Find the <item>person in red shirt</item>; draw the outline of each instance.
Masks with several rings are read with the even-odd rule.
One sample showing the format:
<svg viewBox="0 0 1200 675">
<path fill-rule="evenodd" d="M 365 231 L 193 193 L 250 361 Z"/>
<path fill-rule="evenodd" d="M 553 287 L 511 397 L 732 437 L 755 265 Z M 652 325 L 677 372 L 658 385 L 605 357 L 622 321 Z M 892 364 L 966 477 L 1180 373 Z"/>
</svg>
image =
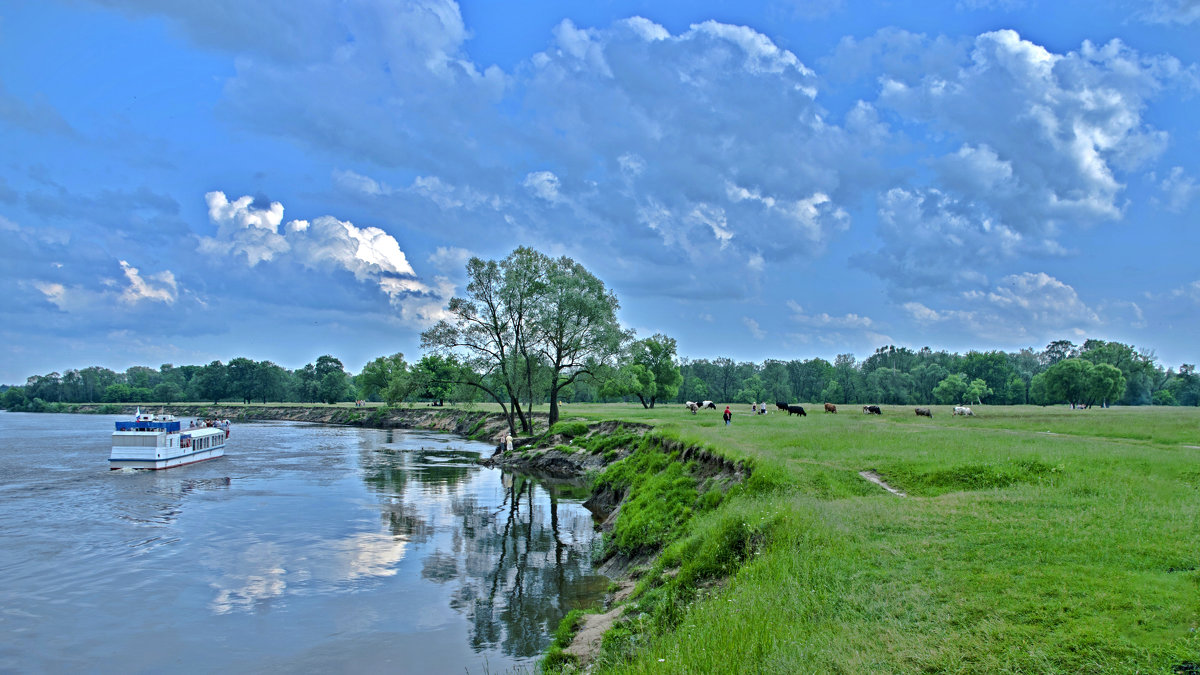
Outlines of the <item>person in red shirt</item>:
<svg viewBox="0 0 1200 675">
<path fill-rule="evenodd" d="M 723 418 L 727 427 L 731 423 L 732 413 L 729 407 L 727 406 L 723 414 Z"/>
</svg>

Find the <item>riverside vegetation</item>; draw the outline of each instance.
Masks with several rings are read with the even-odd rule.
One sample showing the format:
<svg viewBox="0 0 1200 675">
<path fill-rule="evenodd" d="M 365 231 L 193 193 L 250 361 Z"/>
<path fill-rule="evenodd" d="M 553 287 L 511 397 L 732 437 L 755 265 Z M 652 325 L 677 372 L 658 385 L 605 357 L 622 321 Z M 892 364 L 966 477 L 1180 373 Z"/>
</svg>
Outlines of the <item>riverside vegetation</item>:
<svg viewBox="0 0 1200 675">
<path fill-rule="evenodd" d="M 976 419 L 952 418 L 949 407 L 934 408 L 934 419 L 916 418 L 910 408 L 884 407 L 883 416 L 827 415 L 800 420 L 780 414 L 740 415 L 726 428 L 717 415 L 688 416 L 675 407 L 647 410 L 631 406 L 569 406 L 570 419 L 618 419 L 655 426 L 654 436 L 676 447 L 702 446 L 751 468 L 747 480 L 720 496 L 679 482 L 685 465 L 673 472 L 646 447 L 607 469 L 596 481 L 626 481 L 649 494 L 625 500 L 608 544 L 629 553 L 662 542 L 661 553 L 638 576 L 636 589 L 593 663 L 594 672 L 1096 672 L 1200 673 L 1200 410 L 1122 407 L 1087 411 L 1019 406 L 976 408 Z M 861 478 L 859 471 L 873 471 L 909 495 L 900 498 Z M 552 650 L 546 669 L 572 670 L 575 664 Z M 564 623 L 565 634 L 581 619 L 573 614 Z"/>
<path fill-rule="evenodd" d="M 636 585 L 590 663 L 591 672 L 947 672 L 1200 673 L 1200 409 L 1153 407 L 1078 410 L 1024 406 L 976 406 L 976 418 L 951 417 L 949 406 L 933 407 L 933 419 L 915 417 L 911 407 L 883 406 L 883 415 L 749 415 L 749 406 L 735 406 L 735 421 L 727 428 L 716 413 L 689 415 L 676 406 L 649 409 L 627 404 L 570 404 L 559 423 L 513 455 L 585 455 L 606 460 L 591 476 L 597 493 L 625 494 L 608 533 L 604 553 L 639 562 L 628 573 Z M 573 672 L 583 665 L 567 647 L 588 616 L 576 610 L 566 617 L 542 666 L 545 671 Z M 446 410 L 435 413 L 478 435 L 503 433 L 501 423 L 484 424 L 486 404 L 467 412 Z M 341 409 L 329 421 L 371 426 L 389 423 L 382 409 Z M 721 481 L 695 459 L 700 454 L 739 469 L 741 481 Z M 908 496 L 898 497 L 859 475 L 871 471 Z M 429 416 L 427 407 L 405 412 Z"/>
</svg>

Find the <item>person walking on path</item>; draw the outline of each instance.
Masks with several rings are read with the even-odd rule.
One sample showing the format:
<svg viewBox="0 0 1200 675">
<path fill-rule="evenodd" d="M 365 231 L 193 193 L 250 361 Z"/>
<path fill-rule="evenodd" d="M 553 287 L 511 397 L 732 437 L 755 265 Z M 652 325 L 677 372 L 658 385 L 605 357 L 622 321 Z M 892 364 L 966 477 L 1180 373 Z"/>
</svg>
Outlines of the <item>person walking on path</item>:
<svg viewBox="0 0 1200 675">
<path fill-rule="evenodd" d="M 723 414 L 723 418 L 725 422 L 726 426 L 727 426 L 731 423 L 732 415 L 730 408 L 727 406 Z"/>
</svg>

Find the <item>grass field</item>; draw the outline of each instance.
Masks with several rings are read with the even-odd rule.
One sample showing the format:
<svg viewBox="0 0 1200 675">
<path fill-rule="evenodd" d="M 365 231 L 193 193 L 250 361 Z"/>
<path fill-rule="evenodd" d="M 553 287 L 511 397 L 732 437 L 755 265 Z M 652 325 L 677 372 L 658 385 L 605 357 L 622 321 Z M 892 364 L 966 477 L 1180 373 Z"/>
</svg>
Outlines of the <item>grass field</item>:
<svg viewBox="0 0 1200 675">
<path fill-rule="evenodd" d="M 915 417 L 911 407 L 884 407 L 882 416 L 868 416 L 850 405 L 831 415 L 810 404 L 805 419 L 776 412 L 751 417 L 748 405 L 734 406 L 734 423 L 726 428 L 716 410 L 693 416 L 676 404 L 644 411 L 640 406 L 569 404 L 563 418 L 620 419 L 653 424 L 665 435 L 712 448 L 729 458 L 753 461 L 753 478 L 718 508 L 694 517 L 684 538 L 666 550 L 661 564 L 683 568 L 672 588 L 642 591 L 646 612 L 625 626 L 625 650 L 616 639 L 597 665 L 602 672 L 757 672 L 1200 673 L 1200 409 L 1165 408 L 1090 409 L 975 406 L 976 418 L 951 417 L 949 407 L 935 407 L 933 419 Z M 752 534 L 755 545 L 726 580 L 691 582 L 688 562 L 733 527 Z M 860 477 L 859 471 L 873 471 L 908 496 L 899 497 Z"/>
</svg>

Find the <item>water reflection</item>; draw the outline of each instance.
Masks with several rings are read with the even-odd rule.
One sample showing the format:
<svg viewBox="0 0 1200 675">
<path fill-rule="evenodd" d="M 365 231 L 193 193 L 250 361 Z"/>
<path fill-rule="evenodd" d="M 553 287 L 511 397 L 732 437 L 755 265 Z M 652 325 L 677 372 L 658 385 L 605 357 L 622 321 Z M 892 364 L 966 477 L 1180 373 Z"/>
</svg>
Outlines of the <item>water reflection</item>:
<svg viewBox="0 0 1200 675">
<path fill-rule="evenodd" d="M 513 657 L 532 657 L 544 651 L 560 619 L 571 609 L 592 605 L 607 586 L 609 580 L 593 571 L 591 550 L 597 536 L 590 514 L 578 504 L 582 492 L 578 485 L 547 483 L 526 476 L 483 471 L 474 463 L 479 454 L 451 446 L 398 451 L 386 447 L 361 456 L 365 483 L 378 494 L 381 513 L 389 532 L 421 546 L 421 578 L 451 589 L 449 606 L 467 618 L 470 645 L 477 652 L 496 648 Z"/>
<path fill-rule="evenodd" d="M 217 614 L 245 611 L 263 612 L 270 609 L 272 602 L 289 592 L 302 593 L 306 589 L 317 593 L 368 579 L 395 576 L 398 563 L 404 558 L 407 544 L 402 538 L 381 534 L 362 532 L 344 538 L 331 540 L 314 540 L 301 548 L 283 546 L 277 542 L 255 542 L 240 550 L 232 550 L 211 562 L 224 573 L 209 582 L 216 592 L 209 609 Z"/>
</svg>

